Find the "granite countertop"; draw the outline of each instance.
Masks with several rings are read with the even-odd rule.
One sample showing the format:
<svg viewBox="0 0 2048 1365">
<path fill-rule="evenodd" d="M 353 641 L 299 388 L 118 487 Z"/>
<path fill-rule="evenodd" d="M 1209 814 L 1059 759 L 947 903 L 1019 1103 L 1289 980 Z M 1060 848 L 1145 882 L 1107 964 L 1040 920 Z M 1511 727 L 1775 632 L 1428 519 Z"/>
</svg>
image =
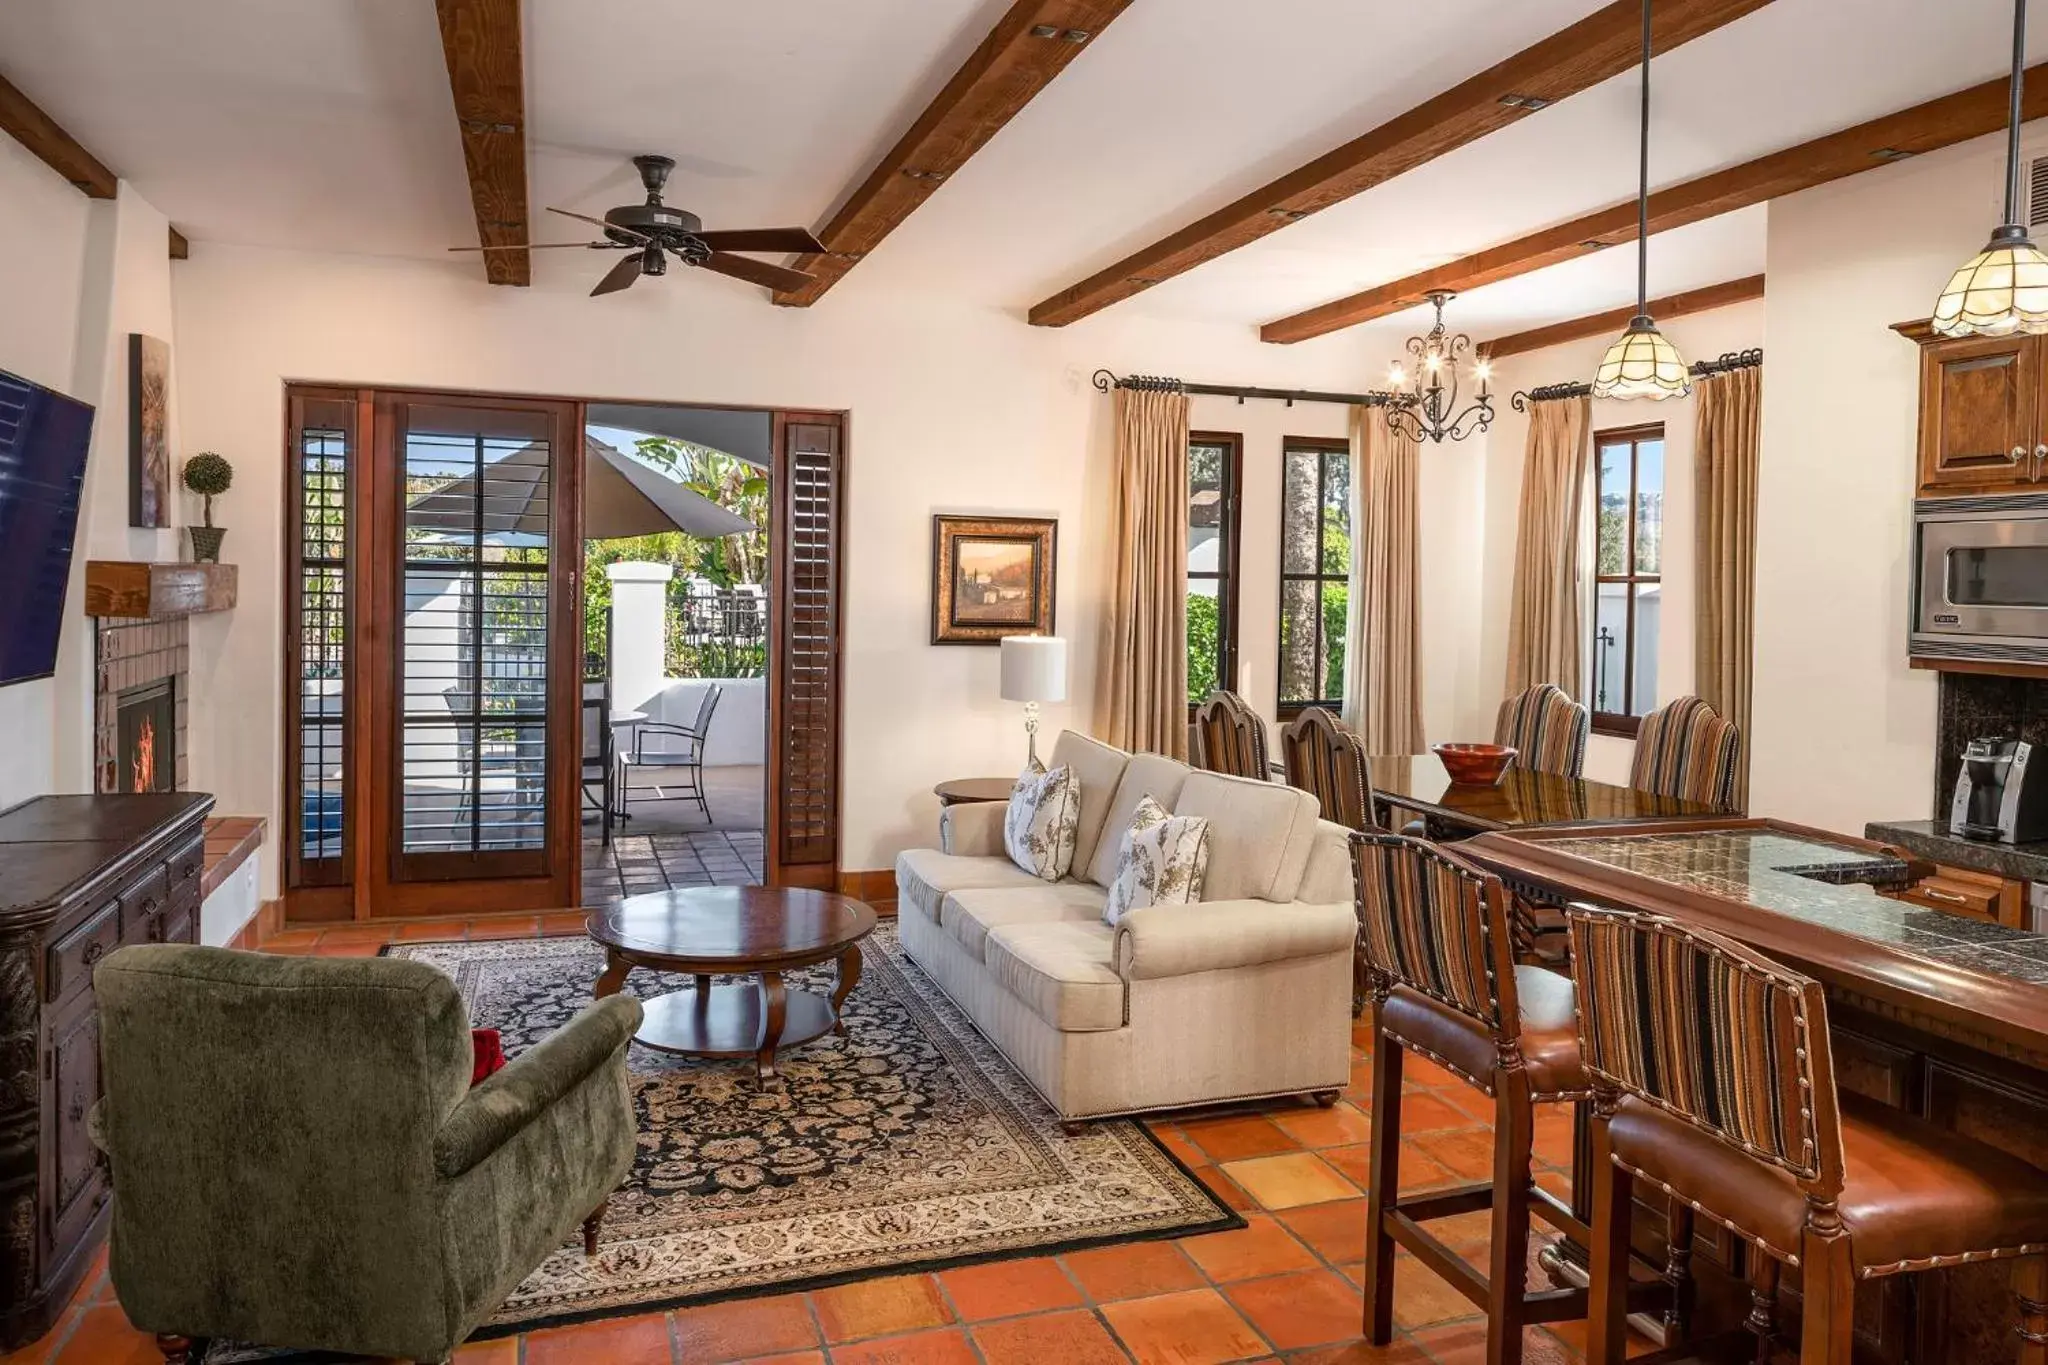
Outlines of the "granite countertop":
<svg viewBox="0 0 2048 1365">
<path fill-rule="evenodd" d="M 1880 897 L 1875 887 L 1903 885 L 1911 878 L 1905 861 L 1865 850 L 1762 830 L 1740 829 L 1651 835 L 1601 836 L 1545 841 L 1546 848 L 1684 889 L 1754 906 L 1788 918 L 1910 952 L 1935 962 L 2002 976 L 2025 984 L 2048 986 L 2048 936 Z"/>
<path fill-rule="evenodd" d="M 1946 820 L 1914 820 L 1889 822 L 1872 822 L 1865 827 L 1865 838 L 1891 844 L 1916 855 L 1952 867 L 1965 868 L 2026 881 L 2048 881 L 2048 842 L 2013 844 L 1965 839 L 1951 833 Z"/>
</svg>

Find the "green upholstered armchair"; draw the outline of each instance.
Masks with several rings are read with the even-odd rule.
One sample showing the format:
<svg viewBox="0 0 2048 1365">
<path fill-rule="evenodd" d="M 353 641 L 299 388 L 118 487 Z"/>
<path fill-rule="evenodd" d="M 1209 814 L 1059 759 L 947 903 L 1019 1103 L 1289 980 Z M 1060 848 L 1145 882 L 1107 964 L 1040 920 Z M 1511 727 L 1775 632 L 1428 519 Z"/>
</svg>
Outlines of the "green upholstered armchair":
<svg viewBox="0 0 2048 1365">
<path fill-rule="evenodd" d="M 104 1091 L 91 1131 L 112 1162 L 112 1279 L 127 1316 L 180 1365 L 195 1338 L 217 1337 L 263 1345 L 442 1361 L 581 1223 L 590 1255 L 605 1203 L 631 1167 L 636 1133 L 624 1056 L 641 1008 L 624 994 L 601 1000 L 473 1089 L 470 1029 L 455 984 L 432 966 L 404 960 L 272 956 L 189 946 L 124 947 L 97 967 Z"/>
</svg>

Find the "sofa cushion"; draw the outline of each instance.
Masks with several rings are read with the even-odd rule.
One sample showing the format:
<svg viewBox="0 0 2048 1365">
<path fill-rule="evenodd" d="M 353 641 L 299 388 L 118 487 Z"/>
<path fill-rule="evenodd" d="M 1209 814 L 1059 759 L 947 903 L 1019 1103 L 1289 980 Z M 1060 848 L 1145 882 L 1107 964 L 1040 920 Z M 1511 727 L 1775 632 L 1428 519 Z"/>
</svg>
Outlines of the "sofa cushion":
<svg viewBox="0 0 2048 1365">
<path fill-rule="evenodd" d="M 1282 784 L 1200 771 L 1188 774 L 1173 808 L 1176 814 L 1200 816 L 1210 822 L 1210 858 L 1203 892 L 1204 900 L 1261 899 L 1271 901 L 1292 901 L 1302 879 L 1317 831 L 1319 806 L 1313 795 Z"/>
<path fill-rule="evenodd" d="M 1114 928 L 1129 911 L 1157 904 L 1184 905 L 1199 901 L 1208 860 L 1208 822 L 1197 817 L 1170 815 L 1158 802 L 1147 796 L 1141 802 L 1121 840 L 1118 871 L 1109 888 L 1101 918 Z"/>
<path fill-rule="evenodd" d="M 1111 965 L 1113 932 L 1097 920 L 1011 924 L 990 931 L 984 953 L 984 966 L 997 982 L 1052 1027 L 1063 1032 L 1113 1031 L 1124 1025 L 1125 985 Z"/>
<path fill-rule="evenodd" d="M 1071 768 L 1060 766 L 1047 770 L 1034 760 L 1018 779 L 1009 799 L 1004 828 L 1005 849 L 1013 862 L 1022 869 L 1050 883 L 1066 876 L 1073 862 L 1080 798 Z"/>
<path fill-rule="evenodd" d="M 1095 921 L 1103 916 L 1103 892 L 1089 883 L 1068 881 L 1027 887 L 971 888 L 949 894 L 940 902 L 939 923 L 977 962 L 984 959 L 987 939 L 991 930 L 1013 924 Z"/>
<path fill-rule="evenodd" d="M 1070 729 L 1061 733 L 1053 747 L 1052 765 L 1069 767 L 1078 782 L 1080 801 L 1072 869 L 1076 876 L 1093 864 L 1102 830 L 1131 755 Z"/>
<path fill-rule="evenodd" d="M 1116 876 L 1123 832 L 1128 829 L 1141 801 L 1148 795 L 1168 811 L 1173 811 L 1190 769 L 1186 765 L 1163 755 L 1144 753 L 1131 756 L 1106 813 L 1105 829 L 1085 872 L 1087 879 L 1106 889 Z M 1077 860 L 1075 876 L 1082 876 L 1081 863 Z"/>
<path fill-rule="evenodd" d="M 939 921 L 942 902 L 948 893 L 965 888 L 994 887 L 1040 887 L 1046 885 L 1001 856 L 956 856 L 933 849 L 912 849 L 900 853 L 895 864 L 900 906 L 910 906 L 935 923 Z"/>
</svg>

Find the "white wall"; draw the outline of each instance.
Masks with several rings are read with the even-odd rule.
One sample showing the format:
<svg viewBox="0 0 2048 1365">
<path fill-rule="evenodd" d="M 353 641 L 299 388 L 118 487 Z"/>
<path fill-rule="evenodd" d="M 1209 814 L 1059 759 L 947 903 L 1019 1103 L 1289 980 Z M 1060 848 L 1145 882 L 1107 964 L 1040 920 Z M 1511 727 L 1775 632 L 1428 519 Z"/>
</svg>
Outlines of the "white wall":
<svg viewBox="0 0 2048 1365">
<path fill-rule="evenodd" d="M 1528 415 L 1514 411 L 1507 398 L 1514 392 L 1554 383 L 1590 379 L 1612 338 L 1603 335 L 1502 359 L 1494 370 L 1500 415 L 1488 435 L 1485 457 L 1485 526 L 1477 678 L 1480 683 L 1460 721 L 1472 737 L 1491 736 L 1495 709 L 1504 695 L 1520 494 L 1528 427 Z M 1592 404 L 1593 431 L 1661 421 L 1666 429 L 1661 628 L 1657 649 L 1658 705 L 1693 691 L 1694 401 L 1690 398 L 1652 403 L 1599 400 Z M 1659 324 L 1688 362 L 1765 345 L 1766 302 L 1753 301 Z M 1595 734 L 1589 743 L 1586 776 L 1625 784 L 1634 747 L 1631 740 Z M 1767 352 L 1766 395 L 1773 376 L 1788 372 L 1774 343 Z M 1593 629 L 1590 595 L 1582 611 L 1582 630 Z M 1591 677 L 1587 672 L 1580 691 L 1591 693 Z"/>
<path fill-rule="evenodd" d="M 124 183 L 114 201 L 91 201 L 8 137 L 0 139 L 0 267 L 0 367 L 93 404 L 97 410 L 55 678 L 0 688 L 0 807 L 50 791 L 91 791 L 92 629 L 82 607 L 83 565 L 89 557 L 170 557 L 177 532 L 129 531 L 127 524 L 127 408 L 126 333 L 136 329 L 173 341 L 166 220 Z M 175 401 L 171 415 L 174 446 L 177 433 Z"/>
<path fill-rule="evenodd" d="M 289 379 L 568 394 L 582 397 L 844 409 L 850 411 L 843 866 L 887 868 L 898 849 L 932 837 L 935 781 L 1014 768 L 1018 715 L 997 698 L 997 650 L 929 646 L 930 517 L 935 511 L 1059 516 L 1058 631 L 1072 640 L 1070 703 L 1046 710 L 1048 730 L 1090 720 L 1106 571 L 1111 403 L 1087 382 L 1096 366 L 1229 383 L 1355 389 L 1369 382 L 1368 349 L 1352 337 L 1288 349 L 1260 344 L 1252 331 L 1110 314 L 1064 330 L 1032 329 L 1013 315 L 865 287 L 857 272 L 812 310 L 774 309 L 756 292 L 716 278 L 673 278 L 593 301 L 584 264 L 537 257 L 531 290 L 490 288 L 472 262 L 454 265 L 203 245 L 176 273 L 178 387 L 185 447 L 220 449 L 242 473 L 223 510 L 231 556 L 242 565 L 241 604 L 207 645 L 212 724 L 194 778 L 214 787 L 226 809 L 278 813 L 282 385 Z M 1241 411 L 1273 432 L 1270 487 L 1247 488 L 1246 562 L 1276 557 L 1277 517 L 1277 434 L 1341 430 L 1341 410 L 1248 403 Z M 1244 659 L 1270 683 L 1274 644 L 1248 620 Z M 1245 429 L 1233 404 L 1227 412 L 1197 411 L 1196 424 Z M 1246 602 L 1278 603 L 1276 584 L 1250 584 Z M 266 889 L 276 887 L 274 847 L 264 848 Z"/>
<path fill-rule="evenodd" d="M 1917 347 L 1889 330 L 1890 323 L 1926 317 L 1951 271 L 1979 248 L 1998 218 L 2003 152 L 1994 137 L 1913 159 L 1776 202 L 1768 230 L 1769 343 L 1763 399 L 1752 809 L 1857 834 L 1868 819 L 1924 818 L 1932 809 L 1937 697 L 1935 675 L 1909 669 L 1906 658 L 1911 506 L 1916 478 Z"/>
</svg>

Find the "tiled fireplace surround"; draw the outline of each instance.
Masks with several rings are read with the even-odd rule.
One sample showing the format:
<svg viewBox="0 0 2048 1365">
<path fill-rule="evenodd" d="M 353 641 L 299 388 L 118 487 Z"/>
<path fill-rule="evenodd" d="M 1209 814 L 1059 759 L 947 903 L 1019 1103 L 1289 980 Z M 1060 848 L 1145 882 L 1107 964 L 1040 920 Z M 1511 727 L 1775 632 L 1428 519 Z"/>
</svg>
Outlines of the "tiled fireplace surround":
<svg viewBox="0 0 2048 1365">
<path fill-rule="evenodd" d="M 167 679 L 173 680 L 175 700 L 176 789 L 189 789 L 189 618 L 180 616 L 140 620 L 98 617 L 95 621 L 95 700 L 94 704 L 95 792 L 107 793 L 120 791 L 117 769 L 117 699 L 127 690 Z"/>
</svg>

